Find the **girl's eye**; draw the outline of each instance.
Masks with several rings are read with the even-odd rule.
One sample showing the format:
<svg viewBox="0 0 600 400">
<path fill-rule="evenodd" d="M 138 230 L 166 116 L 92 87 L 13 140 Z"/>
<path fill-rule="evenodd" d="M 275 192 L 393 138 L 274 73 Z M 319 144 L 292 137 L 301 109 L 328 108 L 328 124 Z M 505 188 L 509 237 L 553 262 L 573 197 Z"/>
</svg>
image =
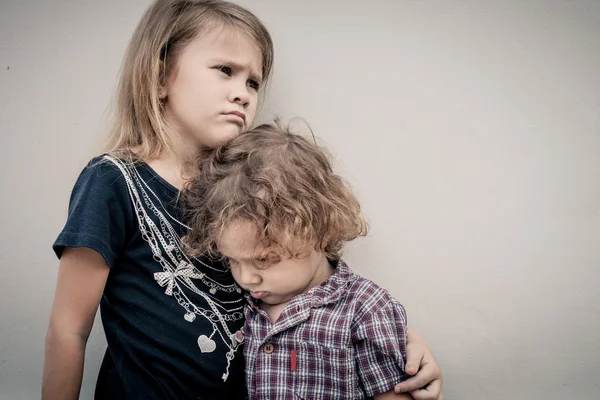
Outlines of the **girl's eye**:
<svg viewBox="0 0 600 400">
<path fill-rule="evenodd" d="M 221 65 L 223 66 L 218 67 L 218 70 L 227 75 L 227 76 L 231 76 L 232 75 L 232 71 L 231 67 L 230 67 L 226 65 Z"/>
<path fill-rule="evenodd" d="M 257 81 L 250 79 L 247 83 L 249 87 L 256 91 L 258 91 L 260 87 L 260 85 Z"/>
</svg>

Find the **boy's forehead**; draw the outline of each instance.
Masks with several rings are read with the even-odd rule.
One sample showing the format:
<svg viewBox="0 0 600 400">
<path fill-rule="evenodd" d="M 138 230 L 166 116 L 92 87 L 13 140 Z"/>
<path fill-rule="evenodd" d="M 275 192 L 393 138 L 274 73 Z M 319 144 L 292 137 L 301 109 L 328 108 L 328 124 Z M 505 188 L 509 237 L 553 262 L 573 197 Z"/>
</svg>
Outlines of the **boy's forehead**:
<svg viewBox="0 0 600 400">
<path fill-rule="evenodd" d="M 315 243 L 291 236 L 289 232 L 277 235 L 276 241 L 267 246 L 259 242 L 259 230 L 257 224 L 248 220 L 238 219 L 225 225 L 216 239 L 215 242 L 218 252 L 225 257 L 239 260 L 250 260 L 261 258 L 267 254 L 273 252 L 280 254 L 285 254 L 290 251 L 292 255 L 306 250 L 315 247 Z"/>
<path fill-rule="evenodd" d="M 249 221 L 237 220 L 226 225 L 217 238 L 216 243 L 219 252 L 228 257 L 243 259 L 254 257 L 258 249 L 257 243 L 258 235 L 258 230 L 255 224 Z"/>
</svg>

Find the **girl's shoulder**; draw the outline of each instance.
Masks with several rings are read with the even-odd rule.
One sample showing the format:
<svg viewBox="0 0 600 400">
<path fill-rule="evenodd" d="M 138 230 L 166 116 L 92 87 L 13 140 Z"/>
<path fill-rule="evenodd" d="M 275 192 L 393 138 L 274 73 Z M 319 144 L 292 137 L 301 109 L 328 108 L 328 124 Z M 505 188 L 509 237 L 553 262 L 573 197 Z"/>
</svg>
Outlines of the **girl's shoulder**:
<svg viewBox="0 0 600 400">
<path fill-rule="evenodd" d="M 138 168 L 145 163 L 142 161 L 134 159 L 126 154 L 124 153 L 105 153 L 92 158 L 87 164 L 81 173 L 105 173 L 110 174 L 119 172 L 123 175 L 123 170 L 131 167 Z"/>
<path fill-rule="evenodd" d="M 100 156 L 92 158 L 82 170 L 71 192 L 66 223 L 53 245 L 54 250 L 59 258 L 66 247 L 86 247 L 92 249 L 101 254 L 109 266 L 113 266 L 119 253 L 124 247 L 127 242 L 128 235 L 133 231 L 135 224 L 135 212 L 131 198 L 128 179 L 120 169 L 120 161 L 104 154 Z"/>
<path fill-rule="evenodd" d="M 131 190 L 135 187 L 144 190 L 149 190 L 159 197 L 165 196 L 170 199 L 179 195 L 179 190 L 169 183 L 144 161 L 133 157 L 131 152 L 117 152 L 113 153 L 106 153 L 91 159 L 82 172 L 81 176 L 88 176 L 98 180 L 104 184 L 112 186 L 116 184 L 127 185 Z"/>
<path fill-rule="evenodd" d="M 120 205 L 128 207 L 132 200 L 131 198 L 133 191 L 137 191 L 146 186 L 154 184 L 145 168 L 146 164 L 142 161 L 136 160 L 126 154 L 114 153 L 105 153 L 91 159 L 81 171 L 74 185 L 71 193 L 70 204 L 83 203 L 92 206 L 108 206 L 113 207 Z M 160 190 L 155 190 L 157 194 L 161 195 Z"/>
<path fill-rule="evenodd" d="M 116 158 L 109 154 L 102 154 L 91 159 L 81 171 L 74 186 L 74 192 L 84 189 L 100 193 L 106 191 L 111 191 L 115 189 L 126 189 L 126 178 L 123 167 L 126 165 L 126 161 Z"/>
<path fill-rule="evenodd" d="M 124 153 L 118 152 L 116 153 L 105 153 L 95 157 L 90 160 L 81 172 L 76 185 L 86 182 L 91 181 L 97 186 L 107 186 L 111 187 L 118 186 L 125 186 L 141 179 L 141 177 L 147 173 L 148 166 L 145 162 L 131 157 L 130 153 Z"/>
<path fill-rule="evenodd" d="M 120 208 L 127 209 L 127 214 L 132 214 L 137 207 L 142 206 L 150 210 L 153 215 L 156 210 L 163 211 L 167 208 L 167 213 L 179 213 L 179 191 L 156 173 L 147 163 L 122 154 L 106 153 L 91 159 L 83 169 L 73 188 L 70 205 L 80 203 L 93 208 Z"/>
</svg>

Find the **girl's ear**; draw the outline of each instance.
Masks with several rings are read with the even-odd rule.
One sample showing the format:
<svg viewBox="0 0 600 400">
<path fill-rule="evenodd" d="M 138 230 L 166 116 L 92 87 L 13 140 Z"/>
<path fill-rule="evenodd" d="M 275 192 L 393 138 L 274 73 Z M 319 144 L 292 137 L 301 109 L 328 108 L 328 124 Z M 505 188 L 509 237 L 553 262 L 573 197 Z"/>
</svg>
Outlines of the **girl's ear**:
<svg viewBox="0 0 600 400">
<path fill-rule="evenodd" d="M 168 91 L 170 82 L 170 78 L 168 68 L 165 61 L 161 63 L 161 68 L 159 76 L 159 85 L 158 92 L 159 100 L 163 101 L 163 102 L 167 99 L 168 95 Z"/>
<path fill-rule="evenodd" d="M 167 98 L 168 93 L 169 95 L 169 77 L 164 75 L 166 74 L 165 73 L 161 71 L 160 78 L 158 84 L 158 99 L 161 101 L 165 101 Z"/>
<path fill-rule="evenodd" d="M 161 82 L 161 83 L 158 90 L 159 100 L 163 101 L 166 100 L 168 92 L 168 88 L 166 82 Z"/>
</svg>

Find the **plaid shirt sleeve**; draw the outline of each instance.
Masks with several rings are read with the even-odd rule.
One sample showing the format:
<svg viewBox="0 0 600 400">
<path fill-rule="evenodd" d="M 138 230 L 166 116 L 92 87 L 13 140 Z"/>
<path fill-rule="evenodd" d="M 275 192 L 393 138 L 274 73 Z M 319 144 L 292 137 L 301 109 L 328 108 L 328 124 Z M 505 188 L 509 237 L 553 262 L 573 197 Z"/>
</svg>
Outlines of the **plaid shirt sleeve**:
<svg viewBox="0 0 600 400">
<path fill-rule="evenodd" d="M 352 334 L 355 353 L 355 358 L 359 377 L 366 394 L 370 396 L 381 394 L 393 389 L 396 384 L 406 379 L 405 368 L 406 346 L 406 334 L 407 330 L 405 310 L 399 302 L 392 298 L 381 307 L 376 308 L 364 313 L 354 325 Z"/>
</svg>

